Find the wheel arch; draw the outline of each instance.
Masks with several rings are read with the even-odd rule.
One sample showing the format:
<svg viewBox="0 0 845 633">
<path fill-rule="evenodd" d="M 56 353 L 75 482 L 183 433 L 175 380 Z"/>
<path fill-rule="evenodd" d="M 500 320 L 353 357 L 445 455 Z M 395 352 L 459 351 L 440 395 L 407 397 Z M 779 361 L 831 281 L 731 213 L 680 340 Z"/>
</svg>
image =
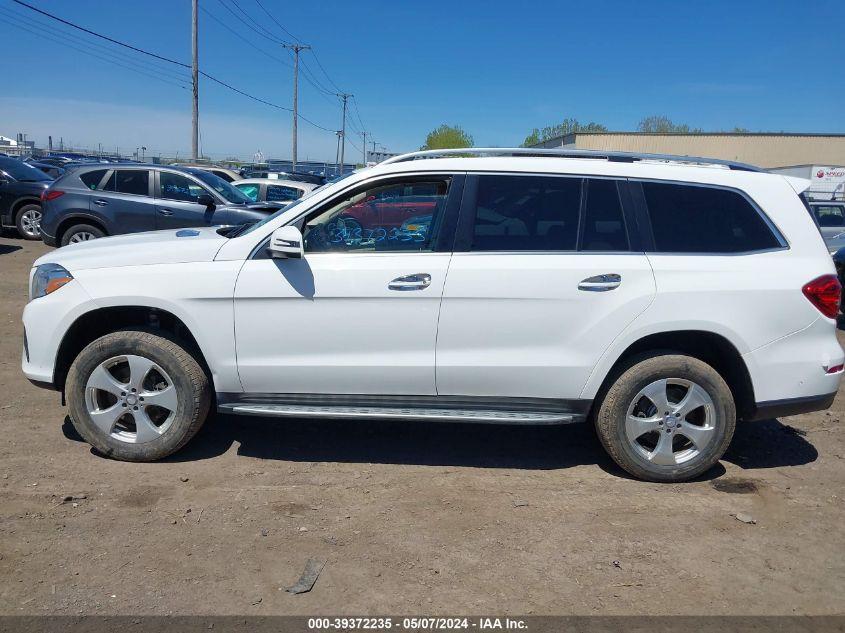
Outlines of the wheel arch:
<svg viewBox="0 0 845 633">
<path fill-rule="evenodd" d="M 10 207 L 12 220 L 13 222 L 16 220 L 16 216 L 19 210 L 24 206 L 28 204 L 35 204 L 41 207 L 41 202 L 40 198 L 32 196 L 23 196 L 17 199 Z"/>
<path fill-rule="evenodd" d="M 739 419 L 752 415 L 755 405 L 754 389 L 749 370 L 737 347 L 724 335 L 710 331 L 690 329 L 660 332 L 645 335 L 631 343 L 618 355 L 598 388 L 593 401 L 593 408 L 600 406 L 605 394 L 616 379 L 632 364 L 653 356 L 670 353 L 689 355 L 711 365 L 725 380 L 731 390 L 736 405 L 737 415 Z"/>
<path fill-rule="evenodd" d="M 110 235 L 109 231 L 107 230 L 103 221 L 93 216 L 75 214 L 62 220 L 59 224 L 56 231 L 56 242 L 60 245 L 64 233 L 74 225 L 79 224 L 88 224 L 102 230 L 106 236 Z"/>
<path fill-rule="evenodd" d="M 181 318 L 172 312 L 156 307 L 141 305 L 100 307 L 80 315 L 66 331 L 57 349 L 53 375 L 53 386 L 63 393 L 68 372 L 72 363 L 82 349 L 97 338 L 110 333 L 124 329 L 136 329 L 154 332 L 163 332 L 180 341 L 198 362 L 213 384 L 213 376 L 205 354 L 192 332 Z"/>
</svg>

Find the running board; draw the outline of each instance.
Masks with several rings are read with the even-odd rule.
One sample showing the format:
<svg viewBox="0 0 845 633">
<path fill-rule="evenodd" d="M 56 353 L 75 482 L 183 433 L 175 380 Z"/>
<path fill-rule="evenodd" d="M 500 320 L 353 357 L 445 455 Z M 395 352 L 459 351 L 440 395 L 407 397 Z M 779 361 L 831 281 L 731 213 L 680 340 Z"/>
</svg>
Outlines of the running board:
<svg viewBox="0 0 845 633">
<path fill-rule="evenodd" d="M 565 424 L 583 421 L 585 416 L 580 414 L 557 412 L 538 412 L 445 408 L 394 407 L 315 406 L 280 404 L 267 404 L 239 402 L 218 405 L 218 410 L 223 413 L 243 415 L 295 418 L 350 419 L 396 419 L 420 421 L 450 421 L 480 423 L 546 425 Z"/>
</svg>

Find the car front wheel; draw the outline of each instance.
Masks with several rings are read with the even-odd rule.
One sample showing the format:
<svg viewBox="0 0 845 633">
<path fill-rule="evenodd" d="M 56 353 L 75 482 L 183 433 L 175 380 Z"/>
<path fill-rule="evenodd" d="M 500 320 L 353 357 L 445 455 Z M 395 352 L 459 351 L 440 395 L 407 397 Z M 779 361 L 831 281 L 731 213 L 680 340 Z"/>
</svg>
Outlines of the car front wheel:
<svg viewBox="0 0 845 633">
<path fill-rule="evenodd" d="M 210 408 L 211 392 L 208 378 L 196 359 L 180 344 L 169 337 L 144 331 L 118 331 L 97 339 L 84 348 L 73 362 L 66 381 L 66 392 L 73 425 L 83 438 L 99 451 L 107 456 L 126 461 L 151 461 L 163 458 L 179 450 L 194 436 L 204 422 Z"/>
<path fill-rule="evenodd" d="M 676 482 L 691 479 L 709 470 L 724 454 L 733 436 L 736 420 L 735 403 L 730 389 L 722 377 L 709 365 L 698 359 L 683 355 L 668 354 L 648 358 L 632 365 L 618 377 L 608 390 L 596 416 L 596 428 L 602 444 L 617 464 L 629 473 L 641 479 L 659 482 Z"/>
</svg>

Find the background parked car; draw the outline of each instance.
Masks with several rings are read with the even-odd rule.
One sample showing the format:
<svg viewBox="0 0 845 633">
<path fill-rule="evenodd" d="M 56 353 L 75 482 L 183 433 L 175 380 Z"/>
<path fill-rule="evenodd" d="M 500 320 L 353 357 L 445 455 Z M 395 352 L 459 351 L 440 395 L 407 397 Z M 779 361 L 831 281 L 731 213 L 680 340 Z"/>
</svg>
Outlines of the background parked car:
<svg viewBox="0 0 845 633">
<path fill-rule="evenodd" d="M 810 200 L 809 206 L 815 217 L 829 251 L 833 253 L 845 246 L 845 201 L 820 201 Z"/>
<path fill-rule="evenodd" d="M 232 182 L 241 179 L 241 174 L 234 170 L 227 168 L 213 165 L 187 164 L 179 163 L 172 166 L 189 167 L 202 170 L 207 171 L 215 175 L 228 182 Z"/>
<path fill-rule="evenodd" d="M 67 170 L 63 167 L 61 167 L 50 164 L 38 162 L 31 162 L 29 164 L 45 173 L 53 179 L 55 179 L 64 174 Z"/>
<path fill-rule="evenodd" d="M 15 228 L 22 238 L 34 240 L 40 239 L 39 224 L 42 216 L 41 207 L 41 195 L 51 182 L 52 178 L 40 170 L 15 158 L 7 157 L 0 157 L 0 226 L 10 228 Z"/>
<path fill-rule="evenodd" d="M 250 179 L 259 178 L 283 180 L 311 183 L 319 186 L 325 184 L 326 180 L 322 175 L 299 172 L 287 172 L 270 170 L 266 168 L 260 169 L 252 169 L 247 171 L 244 177 Z"/>
<path fill-rule="evenodd" d="M 252 178 L 234 182 L 233 185 L 237 188 L 254 202 L 274 202 L 286 204 L 300 198 L 306 193 L 319 186 L 311 183 L 272 179 Z"/>
<path fill-rule="evenodd" d="M 93 164 L 71 170 L 52 184 L 42 197 L 43 211 L 41 232 L 44 242 L 49 245 L 65 245 L 111 235 L 182 227 L 237 224 L 264 219 L 268 214 L 279 209 L 276 205 L 256 204 L 227 182 L 204 170 L 154 165 Z"/>
</svg>

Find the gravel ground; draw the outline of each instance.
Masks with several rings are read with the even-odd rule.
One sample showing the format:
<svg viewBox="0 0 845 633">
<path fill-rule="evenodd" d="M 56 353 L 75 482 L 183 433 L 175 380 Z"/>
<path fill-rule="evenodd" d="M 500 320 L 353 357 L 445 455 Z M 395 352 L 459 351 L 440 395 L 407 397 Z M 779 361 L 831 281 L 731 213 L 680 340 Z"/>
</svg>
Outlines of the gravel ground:
<svg viewBox="0 0 845 633">
<path fill-rule="evenodd" d="M 722 464 L 698 482 L 659 486 L 629 479 L 604 455 L 590 426 L 521 428 L 478 425 L 278 420 L 219 416 L 211 420 L 187 448 L 163 463 L 131 464 L 101 459 L 75 434 L 57 394 L 32 387 L 20 372 L 21 318 L 30 264 L 48 248 L 42 244 L 0 238 L 0 314 L 6 335 L 0 338 L 0 425 L 7 439 L 0 446 L 0 614 L 456 614 L 837 614 L 845 612 L 845 571 L 843 514 L 845 438 L 840 422 L 845 404 L 841 395 L 829 412 L 741 425 Z M 313 591 L 295 596 L 283 590 L 296 582 L 310 557 L 327 561 Z"/>
</svg>

